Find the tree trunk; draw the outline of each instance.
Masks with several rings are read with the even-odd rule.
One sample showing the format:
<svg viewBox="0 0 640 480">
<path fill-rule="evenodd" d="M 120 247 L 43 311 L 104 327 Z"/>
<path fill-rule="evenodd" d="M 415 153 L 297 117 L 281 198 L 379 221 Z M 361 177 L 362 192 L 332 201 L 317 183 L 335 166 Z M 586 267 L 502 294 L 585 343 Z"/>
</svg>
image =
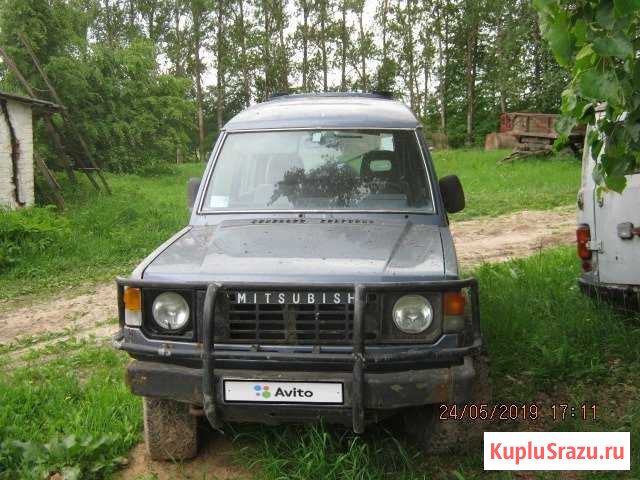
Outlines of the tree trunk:
<svg viewBox="0 0 640 480">
<path fill-rule="evenodd" d="M 386 62 L 388 57 L 388 52 L 387 29 L 387 17 L 389 9 L 388 8 L 388 4 L 389 0 L 383 0 L 382 9 L 383 7 L 382 16 L 382 58 L 383 66 Z"/>
<path fill-rule="evenodd" d="M 192 10 L 192 22 L 194 45 L 193 43 L 195 83 L 196 89 L 196 101 L 199 145 L 198 150 L 200 161 L 205 161 L 204 140 L 205 135 L 204 132 L 203 105 L 203 94 L 201 74 L 202 66 L 200 55 L 201 41 L 201 18 L 202 12 L 199 6 L 192 0 L 191 4 Z"/>
<path fill-rule="evenodd" d="M 182 76 L 184 72 L 182 60 L 182 33 L 180 29 L 180 0 L 174 0 L 174 4 L 173 13 L 174 17 L 175 39 L 175 66 L 176 76 Z"/>
<path fill-rule="evenodd" d="M 239 16 L 241 31 L 241 52 L 242 60 L 241 58 L 243 78 L 243 87 L 244 103 L 247 108 L 250 104 L 251 93 L 250 90 L 250 82 L 248 64 L 246 41 L 247 34 L 244 16 L 244 0 L 239 0 L 238 4 L 239 8 Z"/>
<path fill-rule="evenodd" d="M 280 4 L 280 9 L 278 17 L 279 45 L 279 60 L 278 64 L 279 68 L 279 91 L 282 93 L 287 93 L 289 89 L 288 78 L 288 72 L 289 70 L 287 48 L 285 38 L 284 9 L 284 5 Z"/>
<path fill-rule="evenodd" d="M 364 30 L 363 18 L 364 2 L 363 2 L 358 12 L 358 17 L 360 36 L 360 45 L 361 67 L 361 78 L 362 82 L 361 84 L 363 93 L 367 91 L 366 61 L 366 54 L 364 46 L 365 35 Z"/>
<path fill-rule="evenodd" d="M 448 40 L 448 21 L 444 15 L 442 2 L 439 2 L 437 19 L 438 31 L 438 69 L 439 79 L 438 92 L 440 124 L 440 130 L 442 134 L 446 133 L 447 124 L 446 105 L 447 78 L 446 65 L 447 48 L 446 43 Z"/>
<path fill-rule="evenodd" d="M 224 75 L 225 73 L 224 66 L 224 4 L 223 0 L 217 0 L 218 11 L 217 14 L 217 21 L 216 62 L 217 72 L 216 76 L 217 84 L 216 104 L 217 116 L 217 123 L 218 131 L 222 131 L 223 125 L 224 95 L 225 95 Z"/>
<path fill-rule="evenodd" d="M 347 3 L 346 5 L 347 0 L 342 0 L 341 7 L 342 18 L 341 25 L 341 87 L 341 91 L 346 91 L 346 73 L 347 51 L 347 44 L 348 40 L 346 23 Z"/>
<path fill-rule="evenodd" d="M 134 2 L 134 0 L 129 0 L 128 5 L 129 9 L 128 18 L 130 30 L 130 34 L 133 34 L 133 30 L 135 25 L 135 20 L 136 12 Z"/>
<path fill-rule="evenodd" d="M 428 97 L 429 75 L 429 63 L 425 57 L 423 67 L 424 80 L 423 109 L 423 115 L 426 116 L 428 111 Z"/>
<path fill-rule="evenodd" d="M 303 92 L 308 92 L 308 27 L 309 7 L 308 0 L 302 0 L 303 16 L 303 53 L 302 76 L 303 74 L 302 82 L 302 86 Z"/>
<path fill-rule="evenodd" d="M 408 56 L 407 58 L 409 69 L 409 84 L 410 104 L 412 112 L 416 110 L 416 98 L 415 89 L 416 79 L 414 59 L 413 28 L 413 20 L 412 16 L 413 8 L 413 0 L 407 0 L 406 16 L 405 20 L 407 40 L 407 52 Z"/>
<path fill-rule="evenodd" d="M 321 53 L 322 57 L 323 79 L 323 91 L 326 92 L 328 91 L 328 69 L 327 60 L 326 37 L 326 27 L 327 5 L 326 0 L 320 0 L 320 33 Z"/>
<path fill-rule="evenodd" d="M 465 55 L 467 111 L 466 120 L 466 145 L 473 145 L 474 137 L 475 94 L 476 71 L 477 61 L 477 44 L 479 23 L 475 14 L 473 14 L 472 22 L 467 33 L 467 42 Z"/>
<path fill-rule="evenodd" d="M 264 88 L 264 100 L 268 99 L 273 92 L 271 88 L 272 86 L 272 69 L 271 46 L 271 37 L 272 33 L 271 18 L 271 14 L 269 10 L 270 5 L 268 1 L 263 1 L 264 19 L 264 40 L 263 44 L 264 62 L 265 81 Z"/>
</svg>

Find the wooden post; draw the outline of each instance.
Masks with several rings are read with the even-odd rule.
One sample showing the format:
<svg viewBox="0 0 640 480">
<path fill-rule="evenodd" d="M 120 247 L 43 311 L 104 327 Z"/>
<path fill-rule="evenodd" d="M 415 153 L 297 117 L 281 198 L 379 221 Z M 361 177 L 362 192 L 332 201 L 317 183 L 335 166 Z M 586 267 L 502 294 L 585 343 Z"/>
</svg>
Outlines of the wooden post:
<svg viewBox="0 0 640 480">
<path fill-rule="evenodd" d="M 27 92 L 29 96 L 36 98 L 33 90 L 30 85 L 24 77 L 9 55 L 0 47 L 0 56 L 2 56 L 5 62 L 16 76 Z M 75 184 L 77 181 L 71 163 L 65 154 L 63 149 L 58 148 L 58 144 L 62 145 L 59 138 L 54 138 L 54 143 L 62 158 L 62 163 L 71 182 Z M 47 132 L 50 135 L 53 130 L 53 125 L 48 115 L 45 115 L 44 119 Z"/>
<path fill-rule="evenodd" d="M 35 160 L 35 164 L 42 174 L 45 180 L 49 186 L 51 190 L 54 201 L 57 206 L 60 210 L 64 210 L 64 200 L 60 192 L 61 188 L 55 178 L 42 159 L 34 152 L 33 156 Z"/>
<path fill-rule="evenodd" d="M 75 124 L 72 123 L 61 101 L 61 100 L 45 72 L 42 68 L 24 34 L 21 32 L 19 36 L 23 44 L 30 55 L 34 64 L 48 88 L 55 102 L 62 107 L 60 112 L 65 122 L 68 124 L 82 148 L 91 165 L 94 169 L 102 182 L 107 193 L 111 194 L 111 191 L 104 177 L 101 172 L 99 167 L 95 161 Z"/>
</svg>

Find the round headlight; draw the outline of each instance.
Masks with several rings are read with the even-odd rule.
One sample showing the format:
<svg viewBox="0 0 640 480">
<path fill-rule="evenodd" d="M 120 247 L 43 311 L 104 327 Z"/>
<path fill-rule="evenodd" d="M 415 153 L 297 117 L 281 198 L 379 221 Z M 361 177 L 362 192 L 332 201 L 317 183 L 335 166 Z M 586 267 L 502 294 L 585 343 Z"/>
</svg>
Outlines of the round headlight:
<svg viewBox="0 0 640 480">
<path fill-rule="evenodd" d="M 430 302 L 422 296 L 418 295 L 406 295 L 397 300 L 393 308 L 393 319 L 397 328 L 403 332 L 409 334 L 415 334 L 423 332 L 431 325 L 433 317 L 433 311 Z"/>
<path fill-rule="evenodd" d="M 182 295 L 174 292 L 166 292 L 157 296 L 153 303 L 152 310 L 152 314 L 155 321 L 162 329 L 173 331 L 178 330 L 185 326 L 189 319 L 190 310 L 187 302 Z"/>
</svg>

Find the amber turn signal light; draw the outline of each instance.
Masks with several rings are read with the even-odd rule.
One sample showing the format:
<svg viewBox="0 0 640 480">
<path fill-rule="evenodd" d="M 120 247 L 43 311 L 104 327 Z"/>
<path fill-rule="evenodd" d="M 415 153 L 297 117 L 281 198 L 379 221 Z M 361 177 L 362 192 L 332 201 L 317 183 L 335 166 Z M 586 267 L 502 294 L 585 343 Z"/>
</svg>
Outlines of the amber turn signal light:
<svg viewBox="0 0 640 480">
<path fill-rule="evenodd" d="M 583 224 L 578 227 L 576 231 L 577 249 L 578 256 L 583 260 L 588 260 L 592 258 L 592 253 L 588 246 L 591 239 L 590 233 L 590 229 L 589 225 Z"/>
<path fill-rule="evenodd" d="M 445 315 L 463 315 L 464 313 L 466 302 L 466 298 L 463 292 L 445 292 L 444 297 L 444 311 Z"/>
<path fill-rule="evenodd" d="M 123 297 L 124 301 L 125 309 L 131 311 L 141 311 L 141 291 L 139 288 L 127 287 L 124 291 Z"/>
</svg>

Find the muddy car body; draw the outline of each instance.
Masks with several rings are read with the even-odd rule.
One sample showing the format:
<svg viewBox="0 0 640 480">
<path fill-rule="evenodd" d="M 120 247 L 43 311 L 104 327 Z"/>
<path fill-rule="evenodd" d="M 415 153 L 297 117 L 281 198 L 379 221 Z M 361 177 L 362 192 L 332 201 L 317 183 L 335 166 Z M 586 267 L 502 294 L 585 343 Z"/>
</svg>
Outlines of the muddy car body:
<svg viewBox="0 0 640 480">
<path fill-rule="evenodd" d="M 228 123 L 218 139 L 200 185 L 192 185 L 192 212 L 189 225 L 161 246 L 137 267 L 130 278 L 117 280 L 121 330 L 114 338 L 114 345 L 134 357 L 125 374 L 132 392 L 145 397 L 145 424 L 148 449 L 155 458 L 183 458 L 195 454 L 195 415 L 201 413 L 217 429 L 227 422 L 296 422 L 316 420 L 343 423 L 362 433 L 367 424 L 411 409 L 411 426 L 421 425 L 427 439 L 433 439 L 433 405 L 462 403 L 472 398 L 477 375 L 476 358 L 482 347 L 476 280 L 461 279 L 446 214 L 464 208 L 464 198 L 457 176 L 437 180 L 425 140 L 415 116 L 402 104 L 376 94 L 317 94 L 280 97 L 245 110 Z M 422 425 L 415 412 L 428 412 Z M 172 444 L 161 437 L 181 438 Z"/>
</svg>

